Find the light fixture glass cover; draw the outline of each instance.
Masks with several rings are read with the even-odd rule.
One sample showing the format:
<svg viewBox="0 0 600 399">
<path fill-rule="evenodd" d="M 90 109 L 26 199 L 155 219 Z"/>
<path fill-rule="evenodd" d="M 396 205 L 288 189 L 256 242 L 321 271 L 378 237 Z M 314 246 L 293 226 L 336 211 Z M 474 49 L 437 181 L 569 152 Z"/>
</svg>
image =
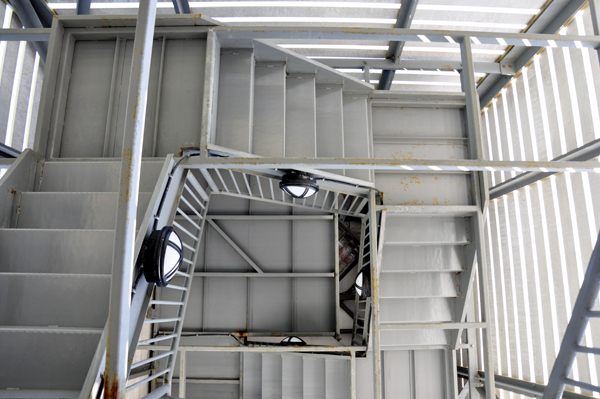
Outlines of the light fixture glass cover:
<svg viewBox="0 0 600 399">
<path fill-rule="evenodd" d="M 319 189 L 315 179 L 308 174 L 296 171 L 289 171 L 283 176 L 279 185 L 282 190 L 292 197 L 300 199 L 307 198 L 315 194 Z"/>
<path fill-rule="evenodd" d="M 306 346 L 307 344 L 305 341 L 300 338 L 296 336 L 288 336 L 281 341 L 279 345 L 282 346 Z"/>
<path fill-rule="evenodd" d="M 367 266 L 360 270 L 356 277 L 354 286 L 357 293 L 362 300 L 370 296 L 370 270 Z"/>
<path fill-rule="evenodd" d="M 143 263 L 144 274 L 148 282 L 156 283 L 157 285 L 162 287 L 168 285 L 173 278 L 183 262 L 183 245 L 180 238 L 170 225 L 159 230 L 155 230 L 145 242 L 145 247 Z"/>
</svg>

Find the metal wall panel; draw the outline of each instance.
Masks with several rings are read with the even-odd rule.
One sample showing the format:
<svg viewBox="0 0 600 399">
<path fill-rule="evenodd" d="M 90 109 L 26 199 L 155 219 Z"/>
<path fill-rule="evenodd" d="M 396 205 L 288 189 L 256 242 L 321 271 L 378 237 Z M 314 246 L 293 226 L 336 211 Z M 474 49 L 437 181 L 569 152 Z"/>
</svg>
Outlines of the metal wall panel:
<svg viewBox="0 0 600 399">
<path fill-rule="evenodd" d="M 110 84 L 113 71 L 113 62 L 115 54 L 115 41 L 76 41 L 74 48 L 70 82 L 65 114 L 60 153 L 62 157 L 103 157 L 103 151 L 111 86 Z"/>
<path fill-rule="evenodd" d="M 492 316 L 492 341 L 496 359 L 496 373 L 530 381 L 546 384 L 551 370 L 597 236 L 599 218 L 596 211 L 600 205 L 597 194 L 600 182 L 598 174 L 566 174 L 553 176 L 493 200 L 490 205 L 485 234 L 490 270 L 489 278 L 493 299 Z M 541 160 L 552 159 L 600 137 L 600 121 L 598 105 L 600 70 L 596 52 L 585 49 L 548 49 L 540 53 L 526 69 L 511 82 L 482 114 L 481 121 L 486 159 L 507 160 Z M 598 386 L 600 359 L 591 355 L 579 354 L 571 376 Z M 580 12 L 565 30 L 566 34 L 592 34 L 589 12 L 587 8 Z M 584 346 L 600 342 L 600 325 L 591 325 L 584 339 Z M 516 173 L 496 173 L 491 174 L 492 186 L 510 178 Z M 509 397 L 503 391 L 501 397 Z"/>
<path fill-rule="evenodd" d="M 253 134 L 252 153 L 262 156 L 281 157 L 284 151 L 285 143 L 286 86 L 286 67 L 285 63 L 272 63 L 268 65 L 260 64 L 256 66 L 254 81 L 255 86 L 254 91 L 255 98 L 260 100 L 254 102 L 254 123 Z"/>
</svg>

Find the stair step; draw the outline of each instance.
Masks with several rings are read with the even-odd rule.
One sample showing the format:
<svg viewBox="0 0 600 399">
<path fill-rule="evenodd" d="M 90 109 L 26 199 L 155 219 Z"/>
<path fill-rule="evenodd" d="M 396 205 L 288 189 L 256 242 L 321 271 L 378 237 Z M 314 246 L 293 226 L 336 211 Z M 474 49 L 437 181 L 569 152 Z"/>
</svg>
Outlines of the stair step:
<svg viewBox="0 0 600 399">
<path fill-rule="evenodd" d="M 444 346 L 449 344 L 449 332 L 444 330 L 434 329 L 422 329 L 420 330 L 383 330 L 380 337 L 381 341 L 382 349 L 385 350 L 385 346 L 399 346 L 406 347 L 406 349 L 416 348 L 426 346 Z"/>
<path fill-rule="evenodd" d="M 317 153 L 316 130 L 316 97 L 315 74 L 289 74 L 286 81 L 286 120 L 285 157 L 316 157 Z"/>
<path fill-rule="evenodd" d="M 108 311 L 111 275 L 47 274 L 15 273 L 0 273 L 0 290 L 3 294 L 6 306 L 0 307 L 0 325 L 25 326 L 53 326 L 101 328 L 105 326 Z"/>
<path fill-rule="evenodd" d="M 243 398 L 248 399 L 262 399 L 262 355 L 259 353 L 243 353 L 243 384 L 242 388 L 243 392 Z"/>
<path fill-rule="evenodd" d="M 326 379 L 325 359 L 321 358 L 303 357 L 303 399 L 326 399 Z"/>
<path fill-rule="evenodd" d="M 17 226 L 18 228 L 77 229 L 115 229 L 116 217 L 118 193 L 61 193 L 27 192 L 22 194 Z M 151 197 L 151 193 L 140 193 L 138 201 L 137 226 L 139 228 Z"/>
<path fill-rule="evenodd" d="M 343 96 L 344 118 L 344 153 L 346 158 L 368 158 L 370 157 L 369 110 L 367 95 L 358 95 L 346 94 Z M 370 171 L 366 170 L 348 170 L 345 174 L 349 177 L 370 181 Z"/>
<path fill-rule="evenodd" d="M 251 153 L 251 149 L 253 125 L 254 83 L 254 57 L 251 49 L 222 49 L 221 53 L 218 104 L 216 144 L 228 148 L 244 152 Z"/>
<path fill-rule="evenodd" d="M 317 156 L 331 158 L 344 158 L 344 124 L 342 98 L 342 85 L 316 85 L 316 115 L 317 137 Z"/>
<path fill-rule="evenodd" d="M 346 359 L 341 359 L 333 357 L 325 358 L 326 364 L 326 399 L 346 399 L 350 397 L 350 362 Z"/>
<path fill-rule="evenodd" d="M 386 218 L 386 227 L 384 235 L 384 239 L 385 243 L 396 243 L 409 242 L 413 243 L 424 242 L 466 242 L 471 237 L 469 220 L 461 217 L 424 217 L 408 216 L 406 217 L 394 217 Z"/>
<path fill-rule="evenodd" d="M 105 274 L 111 274 L 112 257 L 114 241 L 114 230 L 45 230 L 23 229 L 0 229 L 0 256 L 2 260 L 0 264 L 0 272 L 41 273 Z"/>
<path fill-rule="evenodd" d="M 283 157 L 285 139 L 286 79 L 286 66 L 284 62 L 274 63 L 260 63 L 256 65 L 255 72 L 254 105 L 254 120 L 252 153 L 262 156 L 271 157 Z"/>
<path fill-rule="evenodd" d="M 119 186 L 120 169 L 121 165 L 120 161 L 86 161 L 78 162 L 53 161 L 44 163 L 42 174 L 41 183 L 38 191 L 47 192 L 118 192 Z M 158 160 L 156 161 L 142 161 L 140 179 L 140 192 L 153 192 L 157 182 L 158 177 L 164 165 L 164 160 Z"/>
<path fill-rule="evenodd" d="M 463 262 L 465 262 L 465 247 L 459 246 L 437 246 L 429 247 L 421 246 L 417 247 L 411 246 L 383 246 L 381 270 L 382 273 L 423 272 L 453 272 L 457 273 L 462 271 L 464 267 Z"/>
<path fill-rule="evenodd" d="M 385 277 L 380 279 L 380 298 L 418 298 L 441 297 L 455 297 L 459 296 L 458 287 L 458 280 L 456 275 L 452 273 L 422 273 L 400 274 L 395 273 L 385 275 Z"/>
<path fill-rule="evenodd" d="M 303 399 L 303 358 L 299 356 L 282 355 L 282 399 Z"/>
<path fill-rule="evenodd" d="M 0 361 L 0 389 L 10 388 L 56 390 L 81 390 L 85 378 L 101 335 L 101 330 L 94 334 L 38 331 L 12 329 L 4 332 L 0 327 L 0 347 L 4 361 Z M 33 359 L 25 354 L 35 355 Z"/>
<path fill-rule="evenodd" d="M 436 322 L 453 321 L 455 302 L 456 298 L 397 298 L 393 299 L 380 299 L 380 320 L 382 323 L 387 322 Z"/>
<path fill-rule="evenodd" d="M 262 355 L 262 399 L 278 399 L 282 398 L 282 358 L 280 354 L 264 353 Z"/>
</svg>

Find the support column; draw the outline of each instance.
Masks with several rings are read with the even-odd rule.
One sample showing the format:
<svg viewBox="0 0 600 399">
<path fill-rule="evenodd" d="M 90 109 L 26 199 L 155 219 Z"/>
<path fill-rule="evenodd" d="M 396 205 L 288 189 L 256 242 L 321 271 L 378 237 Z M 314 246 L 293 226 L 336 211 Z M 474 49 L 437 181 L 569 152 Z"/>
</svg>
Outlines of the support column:
<svg viewBox="0 0 600 399">
<path fill-rule="evenodd" d="M 483 340 L 485 377 L 486 399 L 495 399 L 494 365 L 493 354 L 491 351 L 490 334 L 489 304 L 487 296 L 487 269 L 485 263 L 486 258 L 485 253 L 483 229 L 484 216 L 489 201 L 487 183 L 485 172 L 471 172 L 473 199 L 478 208 L 473 225 L 473 238 L 475 242 L 480 287 L 481 321 L 487 324 L 482 331 Z M 480 160 L 482 155 L 482 147 L 480 127 L 480 111 L 475 82 L 471 43 L 471 37 L 465 36 L 460 44 L 462 69 L 460 73 L 462 90 L 464 91 L 466 104 L 465 111 L 469 148 L 469 159 Z"/>
<path fill-rule="evenodd" d="M 377 254 L 377 231 L 378 233 L 375 191 L 371 190 L 369 194 L 369 226 L 371 275 L 372 319 L 372 327 L 371 332 L 372 342 L 374 381 L 374 399 L 382 399 L 382 365 L 380 345 L 380 331 L 379 308 L 379 266 Z"/>
<path fill-rule="evenodd" d="M 129 332 L 132 279 L 135 257 L 134 251 L 135 245 L 136 219 L 145 117 L 152 47 L 156 13 L 156 0 L 141 0 L 139 8 L 135 35 L 133 55 L 126 107 L 123 145 L 115 236 L 108 322 L 108 334 L 106 355 L 104 399 L 125 399 L 126 389 L 130 330 Z"/>
</svg>

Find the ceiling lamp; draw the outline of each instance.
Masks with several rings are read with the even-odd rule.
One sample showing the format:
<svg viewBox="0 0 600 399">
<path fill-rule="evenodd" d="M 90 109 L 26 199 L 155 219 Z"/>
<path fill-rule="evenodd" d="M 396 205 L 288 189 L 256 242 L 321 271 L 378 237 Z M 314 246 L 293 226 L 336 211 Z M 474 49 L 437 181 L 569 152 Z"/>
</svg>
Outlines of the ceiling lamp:
<svg viewBox="0 0 600 399">
<path fill-rule="evenodd" d="M 295 198 L 302 199 L 307 198 L 318 192 L 319 188 L 315 179 L 306 173 L 295 171 L 289 171 L 283 176 L 279 186 L 285 193 Z"/>
<path fill-rule="evenodd" d="M 183 262 L 183 245 L 180 238 L 170 225 L 159 230 L 155 230 L 145 242 L 145 246 L 143 262 L 143 268 L 145 277 L 148 282 L 155 283 L 160 287 L 167 286 L 173 278 Z"/>
<path fill-rule="evenodd" d="M 296 336 L 289 336 L 285 338 L 278 344 L 281 346 L 306 346 L 307 344 L 305 341 L 300 338 Z"/>
<path fill-rule="evenodd" d="M 356 277 L 354 286 L 357 293 L 361 299 L 365 299 L 371 295 L 370 284 L 370 270 L 368 267 L 364 267 L 359 272 Z"/>
</svg>

